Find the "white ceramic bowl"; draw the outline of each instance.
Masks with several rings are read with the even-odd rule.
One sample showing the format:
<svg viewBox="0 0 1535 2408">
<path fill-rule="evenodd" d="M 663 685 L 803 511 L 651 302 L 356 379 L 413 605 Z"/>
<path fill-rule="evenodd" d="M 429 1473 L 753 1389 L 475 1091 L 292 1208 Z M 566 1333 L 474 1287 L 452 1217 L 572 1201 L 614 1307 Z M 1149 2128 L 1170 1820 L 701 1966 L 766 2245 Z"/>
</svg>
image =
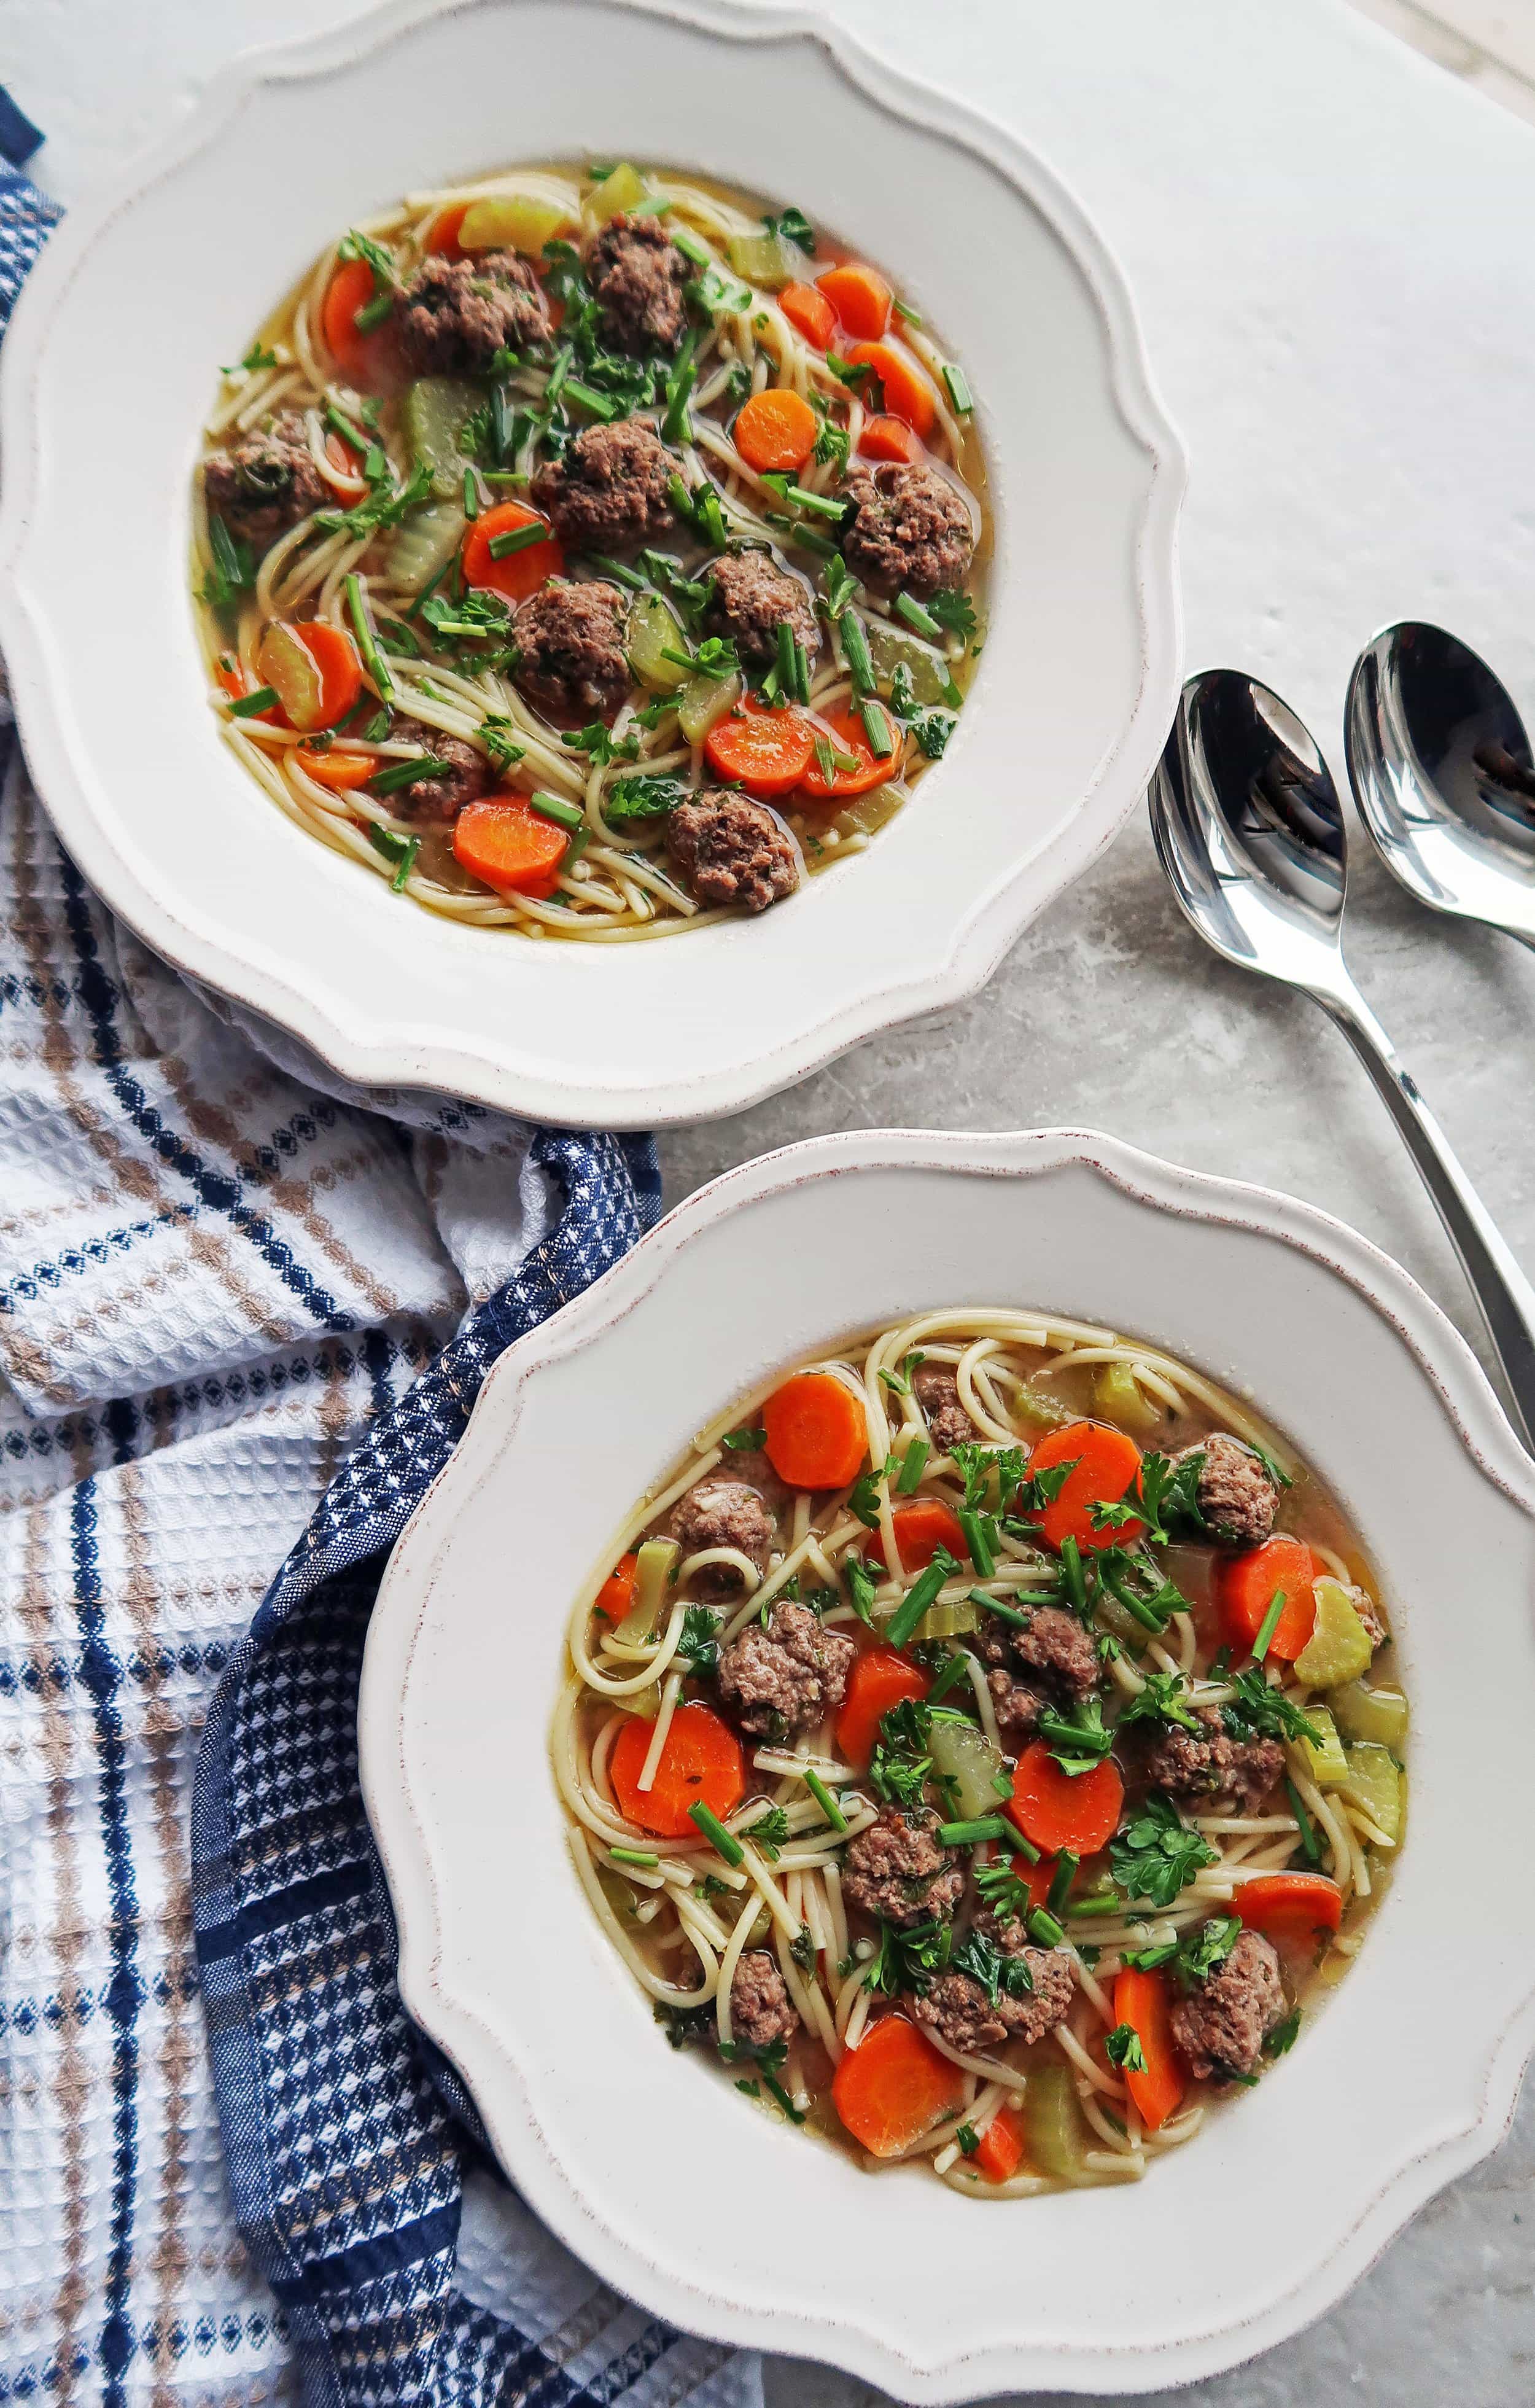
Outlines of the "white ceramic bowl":
<svg viewBox="0 0 1535 2408">
<path fill-rule="evenodd" d="M 61 834 L 89 880 L 162 955 L 303 1039 L 349 1081 L 451 1091 L 554 1124 L 638 1126 L 740 1110 L 878 1029 L 976 992 L 1022 929 L 1110 839 L 1144 788 L 1175 706 L 1181 659 L 1173 540 L 1184 464 L 1155 399 L 1124 283 L 1080 208 L 1036 157 L 936 91 L 919 89 L 826 24 L 724 0 L 410 0 L 294 48 L 254 55 L 218 78 L 186 128 L 104 203 L 71 213 L 29 281 L 4 350 L 0 624 L 28 760 Z M 643 152 L 791 200 L 893 269 L 963 360 L 979 397 L 998 524 L 991 639 L 951 753 L 878 844 L 757 922 L 622 948 L 540 944 L 435 920 L 287 823 L 220 742 L 207 707 L 187 596 L 188 484 L 217 371 L 339 228 L 410 190 L 502 165 L 521 148 L 547 156 Z M 96 506 L 81 508 L 80 462 Z"/>
<path fill-rule="evenodd" d="M 827 1139 L 766 1158 L 695 1195 L 595 1288 L 506 1355 L 489 1379 L 461 1448 L 398 1543 L 370 1629 L 360 1710 L 363 1783 L 398 1916 L 405 2001 L 465 2075 L 508 2172 L 557 2233 L 618 2288 L 697 2333 L 832 2361 L 912 2401 L 954 2401 L 1005 2389 L 1137 2392 L 1212 2373 L 1286 2336 L 1335 2300 L 1419 2204 L 1500 2138 L 1535 2031 L 1535 1884 L 1527 1835 L 1528 1735 L 1535 1712 L 1535 1477 L 1466 1345 L 1409 1276 L 1352 1231 L 1297 1200 L 1178 1169 L 1107 1139 L 1063 1132 L 981 1138 L 886 1132 Z M 1413 1714 L 1411 1814 L 1402 1860 L 1355 1969 L 1284 2059 L 1138 2186 L 988 2205 L 962 2199 L 914 2169 L 868 2177 L 839 2153 L 752 2112 L 692 2057 L 669 2052 L 577 1885 L 545 1749 L 570 1598 L 632 1503 L 732 1395 L 837 1334 L 939 1302 L 1036 1302 L 1146 1337 L 1255 1400 L 1332 1480 L 1381 1570 Z"/>
</svg>

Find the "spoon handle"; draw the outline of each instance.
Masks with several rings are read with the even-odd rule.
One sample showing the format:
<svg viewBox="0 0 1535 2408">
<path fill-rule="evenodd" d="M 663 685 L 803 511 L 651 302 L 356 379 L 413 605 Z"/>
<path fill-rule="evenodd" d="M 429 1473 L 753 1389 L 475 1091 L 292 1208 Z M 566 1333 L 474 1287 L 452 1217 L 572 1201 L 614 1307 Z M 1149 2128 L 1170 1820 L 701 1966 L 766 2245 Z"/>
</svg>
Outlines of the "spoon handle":
<svg viewBox="0 0 1535 2408">
<path fill-rule="evenodd" d="M 1535 1453 L 1535 1292 L 1463 1169 L 1409 1071 L 1399 1062 L 1387 1034 L 1351 983 L 1345 993 L 1316 996 L 1351 1042 L 1390 1111 L 1451 1240 L 1483 1318 L 1491 1347 L 1504 1376 L 1515 1428 L 1531 1453 Z"/>
</svg>

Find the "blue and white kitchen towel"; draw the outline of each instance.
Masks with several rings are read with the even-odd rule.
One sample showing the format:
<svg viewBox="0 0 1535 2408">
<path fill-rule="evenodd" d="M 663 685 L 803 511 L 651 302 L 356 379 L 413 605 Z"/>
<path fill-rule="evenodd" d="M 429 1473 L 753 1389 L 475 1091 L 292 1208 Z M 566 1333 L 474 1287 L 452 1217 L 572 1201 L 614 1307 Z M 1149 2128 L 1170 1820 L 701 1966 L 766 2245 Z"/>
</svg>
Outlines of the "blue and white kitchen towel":
<svg viewBox="0 0 1535 2408">
<path fill-rule="evenodd" d="M 361 1645 L 384 1552 L 453 1442 L 494 1356 L 611 1263 L 658 1211 L 650 1142 L 534 1132 L 415 1097 L 366 1111 L 199 997 L 116 924 L 84 886 L 40 812 L 0 705 L 0 2399 L 173 2408 L 297 2399 L 351 2408 L 373 2404 L 758 2408 L 758 2362 L 682 2338 L 608 2291 L 534 2222 L 446 2112 L 394 1986 L 395 1938 L 356 1787 L 354 1718 Z M 0 324 L 55 213 L 22 179 L 0 172 Z"/>
</svg>

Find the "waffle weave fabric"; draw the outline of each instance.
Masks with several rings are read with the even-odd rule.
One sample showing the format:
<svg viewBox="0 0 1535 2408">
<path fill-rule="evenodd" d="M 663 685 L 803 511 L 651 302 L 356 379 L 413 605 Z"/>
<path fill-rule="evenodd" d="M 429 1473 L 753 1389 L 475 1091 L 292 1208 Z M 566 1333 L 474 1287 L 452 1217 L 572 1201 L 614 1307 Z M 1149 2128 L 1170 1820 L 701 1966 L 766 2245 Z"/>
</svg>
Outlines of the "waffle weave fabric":
<svg viewBox="0 0 1535 2408">
<path fill-rule="evenodd" d="M 354 1720 L 360 1651 L 385 1551 L 454 1441 L 495 1355 L 612 1263 L 659 1210 L 650 1140 L 532 1130 L 431 1098 L 350 1096 L 285 1045 L 194 992 L 104 910 L 51 836 L 0 704 L 0 2399 L 169 2408 L 300 2399 L 356 2408 L 389 2402 L 758 2408 L 757 2362 L 681 2337 L 608 2290 L 538 2227 L 475 2146 L 471 2112 L 403 2015 L 395 1983 L 395 1935 L 356 1787 Z M 24 179 L 0 173 L 0 326 L 56 213 Z"/>
</svg>

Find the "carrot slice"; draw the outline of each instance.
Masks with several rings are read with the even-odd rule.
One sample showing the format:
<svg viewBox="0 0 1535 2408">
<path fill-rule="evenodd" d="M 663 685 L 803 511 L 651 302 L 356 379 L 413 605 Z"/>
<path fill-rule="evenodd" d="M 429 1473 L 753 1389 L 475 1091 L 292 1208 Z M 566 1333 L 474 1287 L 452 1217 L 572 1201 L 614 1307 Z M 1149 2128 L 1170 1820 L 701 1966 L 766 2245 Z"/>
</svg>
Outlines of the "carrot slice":
<svg viewBox="0 0 1535 2408">
<path fill-rule="evenodd" d="M 459 236 L 469 204 L 466 203 L 447 207 L 434 220 L 425 247 L 430 253 L 460 256 Z"/>
<path fill-rule="evenodd" d="M 1047 1542 L 1058 1551 L 1065 1538 L 1073 1538 L 1081 1550 L 1096 1552 L 1112 1544 L 1131 1544 L 1142 1535 L 1145 1525 L 1137 1519 L 1118 1527 L 1097 1527 L 1089 1509 L 1097 1502 L 1120 1502 L 1138 1476 L 1141 1458 L 1139 1447 L 1126 1434 L 1110 1425 L 1083 1420 L 1047 1433 L 1032 1450 L 1028 1463 L 1031 1474 L 1068 1463 L 1075 1465 L 1053 1501 L 1038 1516 L 1039 1526 Z"/>
<path fill-rule="evenodd" d="M 832 2085 L 833 2104 L 845 2128 L 876 2157 L 893 2157 L 964 2104 L 965 2076 L 902 2015 L 891 2013 L 868 2029 L 859 2046 L 841 2057 Z"/>
<path fill-rule="evenodd" d="M 967 1548 L 963 1531 L 953 1511 L 939 1498 L 926 1498 L 894 1508 L 893 1520 L 897 1545 L 903 1568 L 910 1572 L 927 1568 L 940 1545 L 964 1561 Z M 882 1538 L 876 1533 L 866 1552 L 870 1559 L 884 1567 L 886 1560 Z"/>
<path fill-rule="evenodd" d="M 1324 1567 L 1307 1545 L 1293 1537 L 1280 1534 L 1255 1548 L 1223 1560 L 1216 1574 L 1216 1589 L 1225 1636 L 1233 1647 L 1251 1650 L 1276 1594 L 1283 1592 L 1285 1600 L 1269 1643 L 1268 1655 L 1291 1662 L 1308 1644 L 1316 1620 L 1313 1584 Z"/>
<path fill-rule="evenodd" d="M 468 527 L 462 545 L 461 560 L 465 580 L 469 586 L 495 591 L 516 602 L 526 599 L 552 577 L 563 575 L 565 565 L 563 546 L 540 513 L 517 501 L 507 501 L 488 510 Z M 491 549 L 494 541 L 532 525 L 543 527 L 546 535 L 497 558 Z"/>
<path fill-rule="evenodd" d="M 1314 1932 L 1338 1930 L 1341 1915 L 1341 1893 L 1336 1883 L 1319 1874 L 1279 1873 L 1239 1885 L 1232 1905 L 1245 1926 L 1296 1941 L 1303 1941 Z"/>
<path fill-rule="evenodd" d="M 856 1478 L 868 1452 L 868 1426 L 862 1404 L 852 1389 L 833 1372 L 805 1372 L 791 1377 L 762 1407 L 766 1451 L 774 1469 L 789 1485 L 810 1490 L 844 1487 Z"/>
<path fill-rule="evenodd" d="M 627 1719 L 611 1752 L 609 1766 L 613 1793 L 625 1818 L 654 1836 L 696 1839 L 698 1833 L 689 1810 L 699 1803 L 722 1820 L 741 1801 L 747 1783 L 742 1747 L 735 1734 L 708 1706 L 695 1701 L 677 1708 L 667 1731 L 650 1789 L 638 1787 L 654 1731 L 654 1720 Z"/>
<path fill-rule="evenodd" d="M 300 767 L 317 782 L 334 791 L 351 791 L 365 785 L 384 765 L 376 754 L 351 752 L 341 748 L 317 752 L 306 744 L 295 748 L 295 757 Z"/>
<path fill-rule="evenodd" d="M 325 344 L 345 377 L 359 383 L 368 379 L 379 350 L 377 338 L 355 325 L 356 313 L 375 297 L 374 273 L 365 260 L 341 262 L 329 282 L 322 308 L 322 328 Z"/>
<path fill-rule="evenodd" d="M 868 1763 L 883 1714 L 903 1699 L 925 1698 L 931 1686 L 930 1675 L 893 1647 L 875 1645 L 857 1656 L 850 1671 L 844 1701 L 836 1723 L 836 1745 L 848 1763 L 862 1769 Z"/>
<path fill-rule="evenodd" d="M 310 620 L 300 623 L 294 630 L 313 660 L 320 678 L 320 727 L 329 727 L 347 715 L 356 703 L 362 692 L 362 667 L 357 650 L 349 634 L 327 620 Z"/>
<path fill-rule="evenodd" d="M 875 755 L 861 716 L 849 706 L 825 715 L 831 733 L 834 776 L 828 783 L 814 754 L 801 782 L 801 793 L 819 801 L 860 795 L 897 775 L 905 751 L 900 730 L 885 712 L 892 738 L 892 752 L 882 759 Z M 846 770 L 835 759 L 839 752 L 853 760 L 855 766 Z"/>
<path fill-rule="evenodd" d="M 768 388 L 751 396 L 739 412 L 732 430 L 736 447 L 750 466 L 759 472 L 787 472 L 798 470 L 810 458 L 817 437 L 819 424 L 813 410 L 802 395 L 787 388 Z"/>
<path fill-rule="evenodd" d="M 739 781 L 754 796 L 771 797 L 786 794 L 800 784 L 813 751 L 814 731 L 809 719 L 788 707 L 767 710 L 742 708 L 741 711 L 716 722 L 706 740 L 706 755 L 714 773 L 724 781 Z"/>
<path fill-rule="evenodd" d="M 779 294 L 779 305 L 784 315 L 802 336 L 818 350 L 824 351 L 827 349 L 836 331 L 836 314 L 829 302 L 813 286 L 800 282 L 791 282 Z"/>
<path fill-rule="evenodd" d="M 1013 1796 L 1002 1809 L 1034 1844 L 1055 1855 L 1068 1848 L 1081 1857 L 1105 1846 L 1117 1827 L 1124 1799 L 1124 1780 L 1112 1757 L 1106 1757 L 1083 1774 L 1070 1775 L 1062 1770 L 1043 1741 L 1036 1741 L 1026 1750 L 1015 1770 Z"/>
<path fill-rule="evenodd" d="M 459 814 L 453 826 L 452 848 L 460 866 L 493 887 L 543 899 L 554 892 L 569 840 L 564 829 L 538 812 L 518 796 L 485 798 L 470 803 Z"/>
<path fill-rule="evenodd" d="M 994 2117 L 968 2160 L 987 2181 L 997 2185 L 1009 2181 L 1018 2170 L 1024 2156 L 1024 2143 L 1019 2119 L 1011 2110 L 1001 2109 Z"/>
<path fill-rule="evenodd" d="M 634 1591 L 638 1567 L 638 1555 L 626 1552 L 621 1558 L 598 1593 L 594 1609 L 615 1627 L 624 1619 L 634 1602 Z"/>
<path fill-rule="evenodd" d="M 900 418 L 881 414 L 867 418 L 861 431 L 857 449 L 861 455 L 882 461 L 915 463 L 924 458 L 924 447 L 911 428 Z"/>
<path fill-rule="evenodd" d="M 882 387 L 884 411 L 905 422 L 918 436 L 926 437 L 935 423 L 937 408 L 935 389 L 906 347 L 888 340 L 854 342 L 848 355 L 851 365 L 870 366 Z"/>
<path fill-rule="evenodd" d="M 889 325 L 893 300 L 891 286 L 878 271 L 865 263 L 852 262 L 829 269 L 815 279 L 817 289 L 833 307 L 843 329 L 857 340 L 876 340 L 884 335 Z"/>
<path fill-rule="evenodd" d="M 1129 2024 L 1139 2037 L 1144 2070 L 1122 2069 L 1126 2088 L 1147 2129 L 1155 2132 L 1181 2103 L 1187 2085 L 1170 2028 L 1170 2001 L 1166 1979 L 1158 1971 L 1129 1968 L 1121 1971 L 1114 1984 L 1113 2007 L 1116 2025 Z"/>
</svg>

